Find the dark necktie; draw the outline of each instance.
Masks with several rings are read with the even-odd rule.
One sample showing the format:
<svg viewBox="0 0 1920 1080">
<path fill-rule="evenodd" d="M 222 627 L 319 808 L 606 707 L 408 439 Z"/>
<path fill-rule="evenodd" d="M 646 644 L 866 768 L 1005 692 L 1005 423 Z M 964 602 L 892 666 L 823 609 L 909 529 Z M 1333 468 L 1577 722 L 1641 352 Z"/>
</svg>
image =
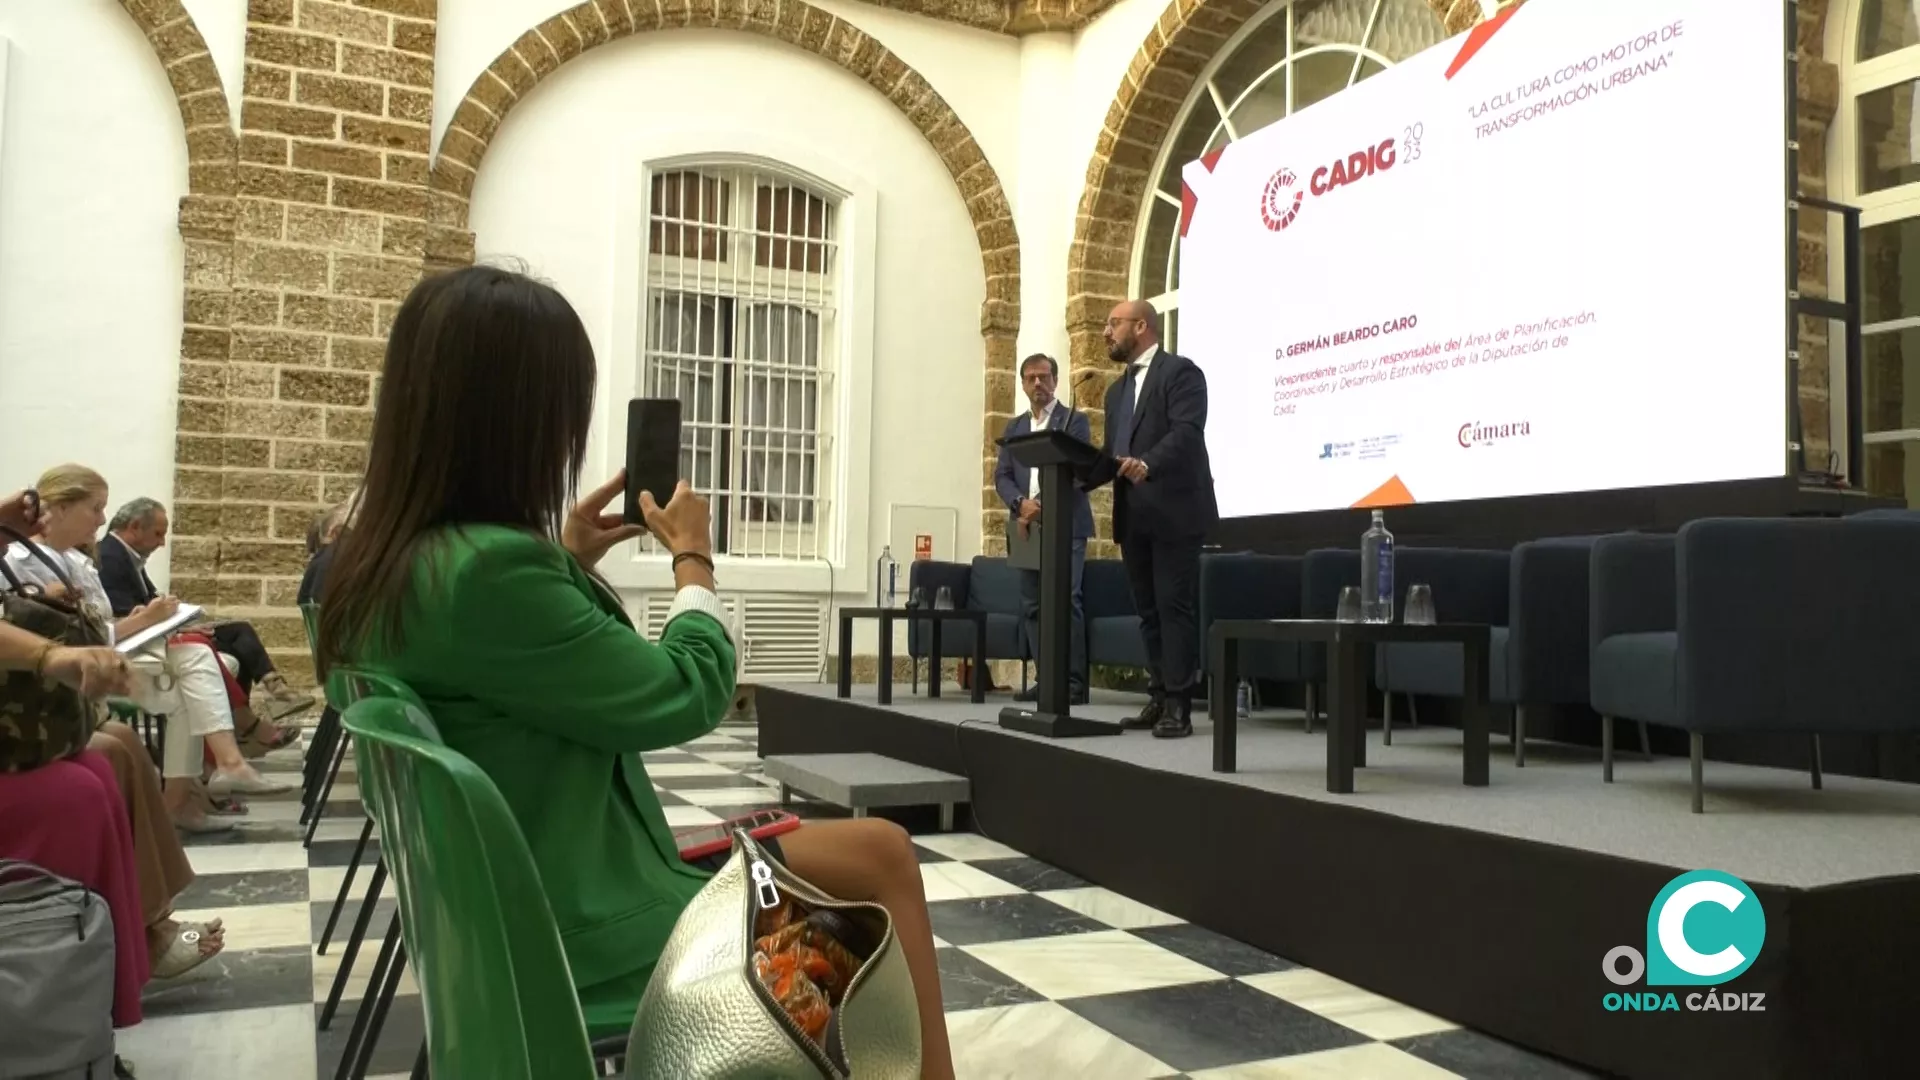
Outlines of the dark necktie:
<svg viewBox="0 0 1920 1080">
<path fill-rule="evenodd" d="M 1113 426 L 1112 451 L 1114 458 L 1124 458 L 1130 456 L 1130 442 L 1135 410 L 1136 385 L 1140 364 L 1129 364 L 1125 372 L 1123 388 L 1116 410 L 1110 420 Z"/>
</svg>

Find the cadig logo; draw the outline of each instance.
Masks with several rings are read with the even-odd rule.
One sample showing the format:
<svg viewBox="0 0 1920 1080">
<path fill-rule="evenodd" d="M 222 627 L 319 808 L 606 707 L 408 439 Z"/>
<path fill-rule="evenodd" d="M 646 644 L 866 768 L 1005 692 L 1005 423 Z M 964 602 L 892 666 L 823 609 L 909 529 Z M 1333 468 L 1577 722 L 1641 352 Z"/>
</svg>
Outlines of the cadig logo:
<svg viewBox="0 0 1920 1080">
<path fill-rule="evenodd" d="M 1395 139 L 1389 138 L 1377 144 L 1355 152 L 1315 171 L 1312 177 L 1311 190 L 1316 197 L 1324 196 L 1341 187 L 1353 184 L 1393 167 L 1397 160 Z"/>
<path fill-rule="evenodd" d="M 1301 209 L 1305 194 L 1305 190 L 1297 186 L 1297 176 L 1289 169 L 1281 168 L 1267 183 L 1263 193 L 1261 208 L 1262 221 L 1269 230 L 1277 232 L 1285 229 L 1293 222 Z"/>
<path fill-rule="evenodd" d="M 1646 955 L 1626 944 L 1608 951 L 1601 966 L 1606 979 L 1619 987 L 1633 986 L 1645 975 L 1646 985 L 1711 987 L 1727 982 L 1745 972 L 1758 956 L 1765 939 L 1765 915 L 1754 892 L 1741 880 L 1717 870 L 1698 870 L 1677 876 L 1656 895 L 1646 919 Z M 1684 996 L 1687 1011 L 1764 1011 L 1764 993 L 1694 993 Z M 1606 993 L 1602 1006 L 1609 1011 L 1678 1011 L 1682 1006 L 1674 993 L 1646 992 Z"/>
</svg>

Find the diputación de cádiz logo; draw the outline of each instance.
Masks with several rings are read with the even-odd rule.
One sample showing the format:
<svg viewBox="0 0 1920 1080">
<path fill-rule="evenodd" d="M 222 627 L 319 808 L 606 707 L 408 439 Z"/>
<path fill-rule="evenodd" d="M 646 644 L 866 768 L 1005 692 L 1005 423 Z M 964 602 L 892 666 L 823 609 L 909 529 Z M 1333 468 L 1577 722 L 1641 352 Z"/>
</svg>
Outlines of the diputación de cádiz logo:
<svg viewBox="0 0 1920 1080">
<path fill-rule="evenodd" d="M 1714 987 L 1730 981 L 1749 969 L 1763 947 L 1766 931 L 1764 911 L 1752 889 L 1739 879 L 1717 870 L 1695 870 L 1672 879 L 1653 899 L 1646 920 L 1646 953 L 1624 944 L 1607 951 L 1601 966 L 1606 979 L 1618 987 L 1632 987 L 1644 976 L 1648 987 L 1679 986 Z M 1671 991 L 1646 990 L 1606 993 L 1602 1003 L 1606 1011 L 1765 1011 L 1765 993 L 1697 991 L 1679 995 Z"/>
</svg>

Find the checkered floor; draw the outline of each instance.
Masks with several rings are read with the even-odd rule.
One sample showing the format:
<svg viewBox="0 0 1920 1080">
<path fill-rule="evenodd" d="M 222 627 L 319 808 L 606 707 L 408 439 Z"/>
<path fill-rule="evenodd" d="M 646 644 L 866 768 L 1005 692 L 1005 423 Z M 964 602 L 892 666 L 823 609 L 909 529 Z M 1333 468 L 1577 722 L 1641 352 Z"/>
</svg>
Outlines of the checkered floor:
<svg viewBox="0 0 1920 1080">
<path fill-rule="evenodd" d="M 939 949 L 949 1026 L 961 1077 L 1240 1078 L 1556 1078 L 1588 1075 L 1168 916 L 975 834 L 937 834 L 931 816 L 912 820 Z M 313 953 L 364 821 L 352 775 L 343 772 L 313 848 L 302 848 L 296 800 L 256 800 L 233 833 L 191 838 L 188 851 L 200 877 L 178 904 L 182 919 L 223 918 L 229 951 L 185 979 L 148 988 L 146 1023 L 120 1034 L 120 1049 L 145 1080 L 332 1077 L 394 904 L 390 893 L 378 902 L 339 1015 L 328 1031 L 315 1033 L 315 1020 L 340 964 L 341 944 Z M 692 826 L 777 803 L 777 792 L 759 773 L 754 727 L 728 725 L 698 741 L 644 758 L 673 826 Z M 423 1032 L 417 985 L 404 976 L 369 1074 L 399 1077 L 411 1069 Z M 362 869 L 334 940 L 344 943 L 367 878 Z M 809 819 L 845 816 L 833 807 L 802 803 L 795 811 Z M 298 759 L 290 754 L 268 760 L 269 770 L 297 774 Z"/>
</svg>

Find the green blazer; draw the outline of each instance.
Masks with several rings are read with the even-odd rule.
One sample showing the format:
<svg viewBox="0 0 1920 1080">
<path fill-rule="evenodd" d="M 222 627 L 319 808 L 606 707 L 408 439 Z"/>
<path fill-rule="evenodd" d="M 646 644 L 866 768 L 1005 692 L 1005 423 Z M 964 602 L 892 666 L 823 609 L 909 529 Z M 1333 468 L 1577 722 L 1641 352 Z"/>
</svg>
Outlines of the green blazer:
<svg viewBox="0 0 1920 1080">
<path fill-rule="evenodd" d="M 712 730 L 729 706 L 735 686 L 735 649 L 720 622 L 692 611 L 670 620 L 657 645 L 638 634 L 619 604 L 562 547 L 527 532 L 495 525 L 444 531 L 424 547 L 415 571 L 401 649 L 366 648 L 358 663 L 402 680 L 422 696 L 448 745 L 473 760 L 498 786 L 525 835 L 561 933 L 576 988 L 603 986 L 607 992 L 582 994 L 594 1020 L 625 1025 L 679 915 L 707 878 L 684 864 L 638 753 L 684 743 Z"/>
</svg>

